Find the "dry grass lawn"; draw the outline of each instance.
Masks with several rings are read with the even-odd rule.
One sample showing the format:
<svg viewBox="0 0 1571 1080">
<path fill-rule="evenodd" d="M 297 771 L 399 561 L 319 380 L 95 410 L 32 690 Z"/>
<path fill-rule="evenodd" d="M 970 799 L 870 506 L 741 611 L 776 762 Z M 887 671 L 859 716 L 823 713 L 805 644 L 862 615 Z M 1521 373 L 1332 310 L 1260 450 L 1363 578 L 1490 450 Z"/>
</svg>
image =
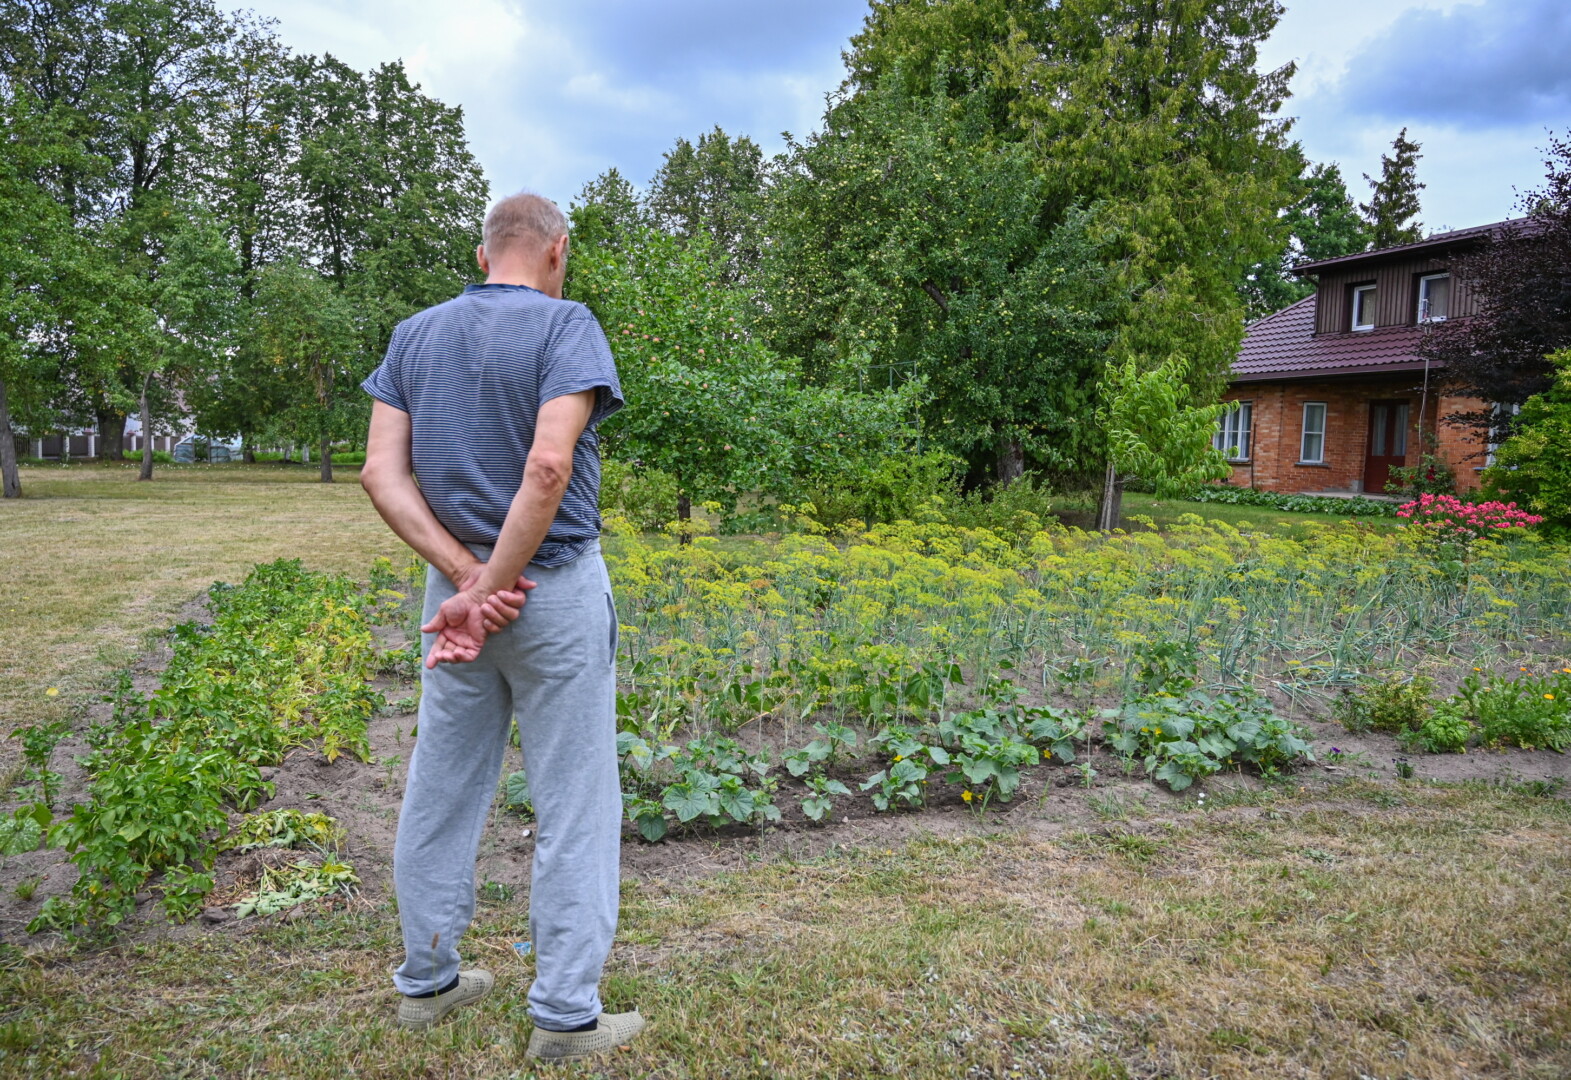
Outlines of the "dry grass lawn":
<svg viewBox="0 0 1571 1080">
<path fill-rule="evenodd" d="M 1051 837 L 1026 834 L 913 842 L 893 850 L 848 850 L 807 862 L 782 861 L 683 885 L 630 885 L 605 991 L 610 1006 L 637 1003 L 652 1021 L 648 1035 L 607 1061 L 540 1075 L 676 1080 L 873 1078 L 1300 1078 L 1304 1080 L 1548 1078 L 1571 1076 L 1571 810 L 1564 801 L 1488 786 L 1375 785 L 1350 782 L 1327 794 L 1283 797 L 1264 807 L 1181 814 L 1173 821 Z M 527 934 L 522 902 L 485 904 L 466 951 L 499 973 L 499 993 L 423 1038 L 397 1032 L 386 968 L 398 949 L 391 908 L 192 933 L 185 940 L 123 946 L 63 964 L 15 957 L 0 979 L 0 1072 L 7 1076 L 401 1078 L 525 1076 L 527 964 L 510 947 Z"/>
</svg>

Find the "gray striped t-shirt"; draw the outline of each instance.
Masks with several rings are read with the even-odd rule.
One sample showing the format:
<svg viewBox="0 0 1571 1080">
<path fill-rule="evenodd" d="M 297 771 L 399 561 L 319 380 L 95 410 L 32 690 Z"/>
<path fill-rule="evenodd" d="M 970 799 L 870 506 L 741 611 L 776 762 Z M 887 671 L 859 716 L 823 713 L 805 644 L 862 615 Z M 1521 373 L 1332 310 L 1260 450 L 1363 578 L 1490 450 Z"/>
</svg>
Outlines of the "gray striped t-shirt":
<svg viewBox="0 0 1571 1080">
<path fill-rule="evenodd" d="M 438 520 L 460 541 L 493 546 L 520 485 L 541 404 L 554 398 L 593 389 L 599 390 L 589 423 L 574 449 L 572 475 L 557 514 L 533 561 L 548 568 L 569 563 L 598 539 L 601 523 L 598 511 L 600 468 L 597 425 L 624 405 L 613 357 L 601 327 L 583 304 L 552 298 L 526 285 L 468 285 L 462 295 L 412 316 L 395 329 L 384 361 L 362 384 L 363 390 L 411 416 L 413 466 L 423 494 Z"/>
</svg>

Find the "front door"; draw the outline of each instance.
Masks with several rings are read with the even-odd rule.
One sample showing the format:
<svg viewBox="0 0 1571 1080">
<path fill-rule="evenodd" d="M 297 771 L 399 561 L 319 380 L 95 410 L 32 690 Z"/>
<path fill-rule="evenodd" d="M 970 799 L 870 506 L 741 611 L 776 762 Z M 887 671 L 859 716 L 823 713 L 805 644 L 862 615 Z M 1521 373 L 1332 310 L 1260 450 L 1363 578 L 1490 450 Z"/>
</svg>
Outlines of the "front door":
<svg viewBox="0 0 1571 1080">
<path fill-rule="evenodd" d="M 1409 403 L 1405 401 L 1377 401 L 1370 403 L 1369 433 L 1364 474 L 1364 492 L 1372 494 L 1384 494 L 1392 466 L 1406 465 L 1409 413 Z"/>
</svg>

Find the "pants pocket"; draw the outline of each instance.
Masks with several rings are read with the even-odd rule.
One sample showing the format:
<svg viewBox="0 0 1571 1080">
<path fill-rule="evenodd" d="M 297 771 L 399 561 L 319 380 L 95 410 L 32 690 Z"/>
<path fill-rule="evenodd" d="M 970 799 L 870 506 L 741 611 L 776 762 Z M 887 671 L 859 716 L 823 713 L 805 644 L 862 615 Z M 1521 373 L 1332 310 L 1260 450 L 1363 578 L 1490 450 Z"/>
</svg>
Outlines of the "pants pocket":
<svg viewBox="0 0 1571 1080">
<path fill-rule="evenodd" d="M 619 646 L 619 624 L 613 598 L 610 593 L 605 593 L 605 602 L 609 619 L 609 631 L 608 635 L 609 647 L 608 663 L 614 667 L 616 663 L 616 659 Z"/>
<path fill-rule="evenodd" d="M 567 679 L 579 674 L 590 657 L 602 647 L 592 627 L 591 606 L 583 601 L 564 601 L 559 599 L 536 607 L 532 601 L 526 601 L 520 621 L 511 629 L 520 630 L 517 658 L 525 674 L 540 679 Z"/>
</svg>

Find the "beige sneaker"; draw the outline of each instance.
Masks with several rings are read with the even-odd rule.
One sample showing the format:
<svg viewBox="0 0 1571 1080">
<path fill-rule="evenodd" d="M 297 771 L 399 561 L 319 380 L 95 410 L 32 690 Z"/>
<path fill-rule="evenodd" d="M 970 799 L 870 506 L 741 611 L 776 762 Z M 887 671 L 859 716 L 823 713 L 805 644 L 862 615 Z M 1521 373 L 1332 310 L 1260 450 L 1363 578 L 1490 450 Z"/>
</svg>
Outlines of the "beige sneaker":
<svg viewBox="0 0 1571 1080">
<path fill-rule="evenodd" d="M 453 989 L 429 998 L 403 997 L 399 1005 L 397 1022 L 404 1029 L 414 1031 L 426 1031 L 457 1007 L 480 1001 L 490 992 L 495 982 L 491 972 L 479 969 L 459 971 L 459 983 Z"/>
<path fill-rule="evenodd" d="M 615 1014 L 601 1013 L 595 1030 L 580 1032 L 558 1032 L 534 1027 L 525 1057 L 550 1061 L 562 1061 L 584 1057 L 612 1050 L 630 1041 L 644 1029 L 645 1021 L 636 1011 Z"/>
</svg>

